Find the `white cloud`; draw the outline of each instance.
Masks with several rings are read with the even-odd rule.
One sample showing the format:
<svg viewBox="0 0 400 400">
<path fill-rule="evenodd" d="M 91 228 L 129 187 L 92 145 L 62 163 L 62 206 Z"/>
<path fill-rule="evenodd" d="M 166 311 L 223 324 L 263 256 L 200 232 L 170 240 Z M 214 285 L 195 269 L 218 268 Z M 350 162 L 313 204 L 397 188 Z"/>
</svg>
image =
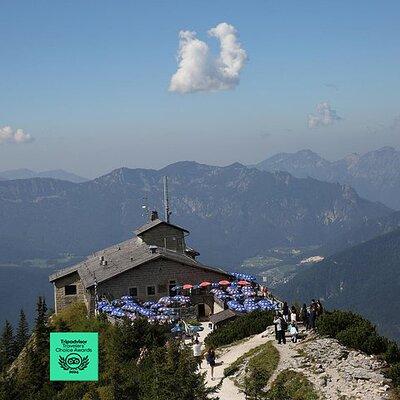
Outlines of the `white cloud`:
<svg viewBox="0 0 400 400">
<path fill-rule="evenodd" d="M 196 38 L 196 32 L 190 31 L 180 31 L 179 36 L 178 65 L 178 69 L 171 79 L 170 83 L 169 90 L 173 92 L 186 93 L 201 91 L 212 91 L 233 89 L 238 85 L 240 73 L 244 66 L 247 59 L 247 55 L 245 50 L 241 46 L 237 39 L 237 31 L 232 25 L 225 23 L 221 23 L 208 31 L 209 36 L 217 38 L 220 43 L 220 52 L 218 57 L 211 55 L 208 44 Z"/>
<path fill-rule="evenodd" d="M 26 133 L 21 129 L 18 129 L 14 131 L 10 126 L 6 126 L 4 127 L 0 127 L 0 145 L 9 143 L 10 144 L 21 144 L 31 142 L 34 140 L 32 136 L 30 134 Z"/>
<path fill-rule="evenodd" d="M 332 109 L 330 103 L 325 101 L 318 104 L 317 105 L 315 114 L 308 114 L 308 128 L 315 128 L 319 126 L 325 126 L 332 125 L 336 121 L 343 119 L 337 114 L 336 110 Z"/>
</svg>

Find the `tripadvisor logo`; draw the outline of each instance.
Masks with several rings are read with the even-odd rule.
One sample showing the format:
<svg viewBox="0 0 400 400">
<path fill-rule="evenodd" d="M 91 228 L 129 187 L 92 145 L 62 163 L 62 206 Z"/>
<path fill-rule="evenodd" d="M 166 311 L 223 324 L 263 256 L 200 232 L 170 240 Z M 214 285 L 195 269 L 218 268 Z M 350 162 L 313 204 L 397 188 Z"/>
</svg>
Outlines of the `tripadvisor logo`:
<svg viewBox="0 0 400 400">
<path fill-rule="evenodd" d="M 88 356 L 81 357 L 78 353 L 71 353 L 66 356 L 67 357 L 59 356 L 59 366 L 65 370 L 69 371 L 69 373 L 73 373 L 78 374 L 80 370 L 81 371 L 82 371 L 88 367 L 90 361 Z"/>
<path fill-rule="evenodd" d="M 50 381 L 98 381 L 98 332 L 50 332 Z"/>
</svg>

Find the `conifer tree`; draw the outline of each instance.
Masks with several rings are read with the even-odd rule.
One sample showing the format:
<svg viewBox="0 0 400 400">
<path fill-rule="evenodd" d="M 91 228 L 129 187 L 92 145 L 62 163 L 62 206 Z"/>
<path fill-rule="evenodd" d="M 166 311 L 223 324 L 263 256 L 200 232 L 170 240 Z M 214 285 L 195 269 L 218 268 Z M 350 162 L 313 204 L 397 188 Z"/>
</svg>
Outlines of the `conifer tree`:
<svg viewBox="0 0 400 400">
<path fill-rule="evenodd" d="M 10 322 L 6 320 L 1 336 L 0 341 L 0 352 L 1 354 L 0 358 L 3 365 L 1 367 L 3 369 L 10 365 L 13 361 L 15 357 L 15 343 L 14 339 L 13 328 Z"/>
<path fill-rule="evenodd" d="M 21 308 L 20 312 L 20 316 L 17 330 L 15 338 L 15 345 L 16 357 L 20 353 L 25 346 L 29 338 L 29 329 L 27 320 L 24 312 Z"/>
</svg>

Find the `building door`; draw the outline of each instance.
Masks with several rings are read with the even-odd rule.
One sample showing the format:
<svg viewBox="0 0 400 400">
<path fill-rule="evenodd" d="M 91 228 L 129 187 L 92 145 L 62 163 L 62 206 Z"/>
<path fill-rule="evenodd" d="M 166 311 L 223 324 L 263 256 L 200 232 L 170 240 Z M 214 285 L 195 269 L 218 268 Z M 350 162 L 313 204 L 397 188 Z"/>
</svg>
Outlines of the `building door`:
<svg viewBox="0 0 400 400">
<path fill-rule="evenodd" d="M 174 288 L 176 285 L 176 281 L 172 280 L 169 283 L 169 296 L 173 296 L 176 295 L 176 291 L 173 291 L 172 288 Z"/>
<path fill-rule="evenodd" d="M 205 304 L 201 303 L 202 304 L 198 304 L 198 315 L 199 319 L 204 318 L 206 316 L 205 311 Z"/>
</svg>

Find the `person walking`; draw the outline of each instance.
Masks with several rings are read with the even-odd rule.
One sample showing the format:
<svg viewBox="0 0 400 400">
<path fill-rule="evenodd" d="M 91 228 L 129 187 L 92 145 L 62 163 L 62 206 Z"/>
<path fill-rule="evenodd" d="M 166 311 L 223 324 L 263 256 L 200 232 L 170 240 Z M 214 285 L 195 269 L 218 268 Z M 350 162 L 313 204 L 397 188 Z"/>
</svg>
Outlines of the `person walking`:
<svg viewBox="0 0 400 400">
<path fill-rule="evenodd" d="M 285 301 L 283 305 L 283 307 L 282 311 L 283 317 L 287 323 L 289 320 L 289 308 L 287 302 Z"/>
<path fill-rule="evenodd" d="M 211 368 L 211 379 L 213 382 L 214 378 L 214 370 L 216 357 L 214 349 L 211 347 L 210 347 L 207 352 L 206 359 Z"/>
<path fill-rule="evenodd" d="M 298 337 L 298 329 L 296 323 L 292 323 L 290 327 L 290 329 L 291 339 L 293 343 L 297 343 Z"/>
<path fill-rule="evenodd" d="M 286 344 L 285 332 L 287 327 L 286 322 L 283 316 L 277 311 L 276 314 L 275 318 L 273 321 L 276 327 L 277 336 L 278 344 L 282 344 L 280 343 Z"/>
<path fill-rule="evenodd" d="M 193 355 L 199 368 L 201 368 L 202 358 L 202 349 L 201 351 L 202 346 L 201 341 L 200 343 L 197 337 L 192 345 Z"/>
</svg>

